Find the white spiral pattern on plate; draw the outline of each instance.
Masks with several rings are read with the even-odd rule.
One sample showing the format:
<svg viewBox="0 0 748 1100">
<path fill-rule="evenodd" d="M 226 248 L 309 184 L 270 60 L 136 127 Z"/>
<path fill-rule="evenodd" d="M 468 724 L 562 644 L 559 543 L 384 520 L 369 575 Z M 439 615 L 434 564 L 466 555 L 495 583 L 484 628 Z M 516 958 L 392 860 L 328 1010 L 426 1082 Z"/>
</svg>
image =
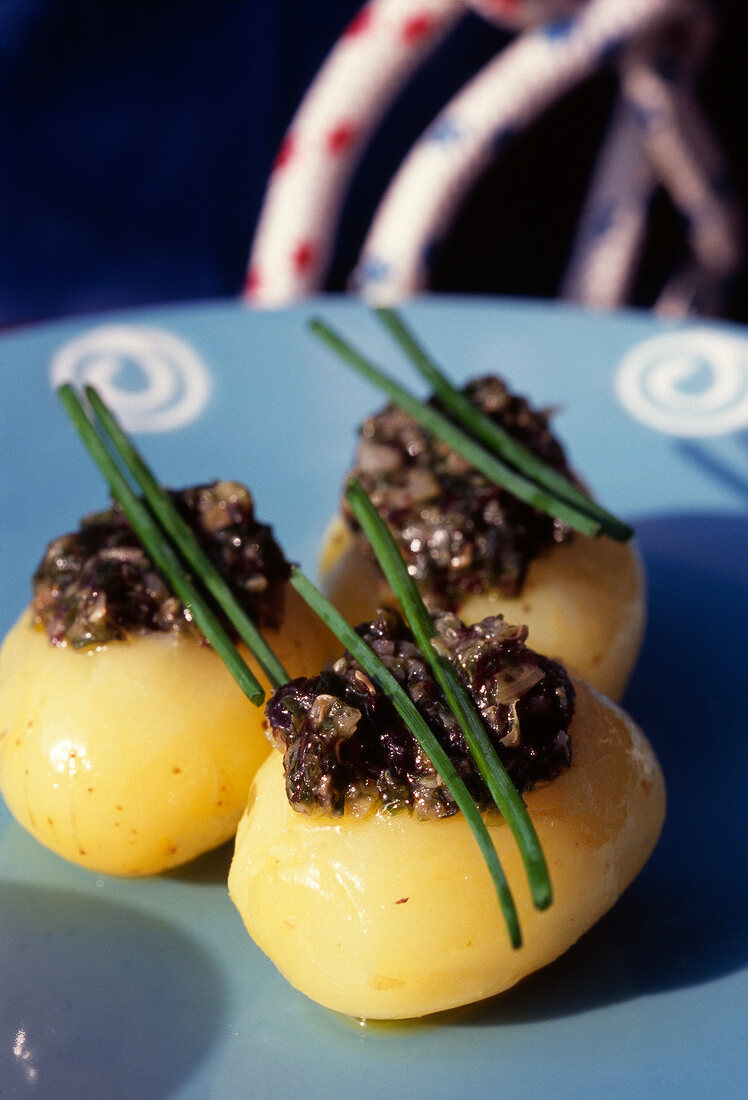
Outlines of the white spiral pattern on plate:
<svg viewBox="0 0 748 1100">
<path fill-rule="evenodd" d="M 211 381 L 207 368 L 191 346 L 173 333 L 154 327 L 135 325 L 106 325 L 89 331 L 65 344 L 55 353 L 50 366 L 50 380 L 55 389 L 67 381 L 78 387 L 91 384 L 127 430 L 133 432 L 168 432 L 194 421 L 205 407 L 211 391 Z"/>
<path fill-rule="evenodd" d="M 661 335 L 645 341 L 629 351 L 620 364 L 615 381 L 617 395 L 623 406 L 635 417 L 648 426 L 665 433 L 683 437 L 696 437 L 722 435 L 748 427 L 748 340 L 737 335 L 706 328 L 695 328 Z"/>
</svg>

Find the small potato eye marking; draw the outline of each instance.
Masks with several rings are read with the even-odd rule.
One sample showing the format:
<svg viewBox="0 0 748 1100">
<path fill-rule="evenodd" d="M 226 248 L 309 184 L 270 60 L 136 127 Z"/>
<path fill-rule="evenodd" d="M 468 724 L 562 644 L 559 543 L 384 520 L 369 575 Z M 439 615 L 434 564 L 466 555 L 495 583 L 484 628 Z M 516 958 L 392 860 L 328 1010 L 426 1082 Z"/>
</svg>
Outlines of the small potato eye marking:
<svg viewBox="0 0 748 1100">
<path fill-rule="evenodd" d="M 398 905 L 406 903 L 409 899 L 408 897 L 404 897 L 400 899 L 398 899 L 394 904 Z"/>
<path fill-rule="evenodd" d="M 374 989 L 383 991 L 402 987 L 406 984 L 404 980 L 378 974 L 373 977 L 371 984 Z"/>
<path fill-rule="evenodd" d="M 181 773 L 182 769 L 179 767 L 175 767 L 172 769 L 172 773 L 176 775 Z"/>
</svg>

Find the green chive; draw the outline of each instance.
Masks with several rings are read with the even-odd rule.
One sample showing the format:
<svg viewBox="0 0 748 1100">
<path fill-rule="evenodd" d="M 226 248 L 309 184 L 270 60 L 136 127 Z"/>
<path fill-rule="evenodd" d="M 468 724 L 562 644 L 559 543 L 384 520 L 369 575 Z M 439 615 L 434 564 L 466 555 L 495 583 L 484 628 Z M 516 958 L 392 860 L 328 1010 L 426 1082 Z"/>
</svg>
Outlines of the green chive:
<svg viewBox="0 0 748 1100">
<path fill-rule="evenodd" d="M 310 328 L 350 365 L 389 396 L 392 401 L 405 411 L 430 432 L 460 454 L 486 477 L 536 509 L 561 520 L 580 533 L 589 536 L 600 535 L 601 524 L 565 501 L 560 500 L 501 461 L 478 443 L 469 435 L 432 407 L 422 402 L 359 353 L 341 337 L 319 319 L 310 321 Z"/>
<path fill-rule="evenodd" d="M 418 342 L 397 313 L 390 308 L 377 308 L 375 312 L 409 357 L 417 370 L 428 382 L 443 405 L 468 432 L 530 479 L 600 523 L 603 532 L 620 541 L 626 541 L 634 535 L 632 528 L 592 500 L 586 493 L 571 481 L 548 465 L 481 410 L 451 383 Z"/>
<path fill-rule="evenodd" d="M 88 416 L 72 386 L 66 383 L 58 390 L 58 394 L 77 431 L 145 549 L 157 569 L 168 582 L 175 593 L 189 609 L 198 627 L 227 666 L 241 688 L 255 705 L 260 706 L 265 698 L 263 689 L 244 661 L 209 605 L 186 574 L 181 562 L 143 502 L 138 498 L 121 472 Z"/>
<path fill-rule="evenodd" d="M 390 700 L 437 770 L 472 830 L 486 862 L 494 883 L 513 947 L 519 948 L 522 942 L 518 916 L 512 895 L 492 841 L 478 809 L 447 755 L 409 697 L 374 652 L 332 606 L 322 594 L 300 570 L 292 568 L 291 583 Z"/>
<path fill-rule="evenodd" d="M 453 713 L 459 722 L 475 762 L 497 806 L 513 833 L 522 857 L 536 908 L 545 910 L 552 902 L 552 891 L 546 861 L 538 838 L 526 808 L 491 743 L 482 720 L 451 663 L 434 649 L 432 642 L 435 632 L 434 625 L 415 584 L 386 525 L 360 484 L 354 480 L 347 487 L 346 498 L 375 553 L 378 561 L 401 607 L 419 648 L 429 663 Z"/>
<path fill-rule="evenodd" d="M 192 529 L 180 514 L 168 493 L 159 485 L 141 455 L 120 427 L 113 415 L 93 388 L 86 387 L 85 394 L 117 454 L 137 483 L 156 518 L 202 583 L 214 598 L 260 665 L 274 688 L 289 681 L 289 676 L 256 626 L 239 603 L 231 589 L 199 544 Z"/>
</svg>

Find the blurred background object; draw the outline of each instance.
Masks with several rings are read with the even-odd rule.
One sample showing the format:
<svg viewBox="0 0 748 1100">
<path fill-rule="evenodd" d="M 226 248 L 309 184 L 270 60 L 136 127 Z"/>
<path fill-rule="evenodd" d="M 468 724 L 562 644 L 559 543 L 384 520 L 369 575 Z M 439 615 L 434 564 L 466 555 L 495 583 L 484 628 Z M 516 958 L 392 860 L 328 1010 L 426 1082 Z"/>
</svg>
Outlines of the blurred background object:
<svg viewBox="0 0 748 1100">
<path fill-rule="evenodd" d="M 415 71 L 471 8 L 516 36 L 448 101 L 408 152 L 378 206 L 349 284 L 373 303 L 388 304 L 428 289 L 439 253 L 478 179 L 502 158 L 507 149 L 573 88 L 606 69 L 617 78 L 617 91 L 561 289 L 562 296 L 585 305 L 616 307 L 628 302 L 643 254 L 652 200 L 660 190 L 670 199 L 682 225 L 684 259 L 668 277 L 653 306 L 658 312 L 677 316 L 720 312 L 742 263 L 740 204 L 727 188 L 728 166 L 695 94 L 695 80 L 711 45 L 712 13 L 701 0 L 369 0 L 335 44 L 290 124 L 273 168 L 250 257 L 246 297 L 257 304 L 284 305 L 321 289 L 328 268 L 342 204 L 359 159 L 386 110 Z"/>
<path fill-rule="evenodd" d="M 334 44 L 360 11 L 361 0 L 186 0 L 152 3 L 80 0 L 18 0 L 0 5 L 0 323 L 12 324 L 115 307 L 236 295 L 241 291 L 268 180 L 292 118 Z M 618 71 L 606 65 L 583 74 L 528 127 L 517 130 L 495 160 L 484 165 L 451 217 L 448 231 L 431 258 L 429 285 L 433 291 L 551 297 L 564 293 L 577 226 L 600 148 L 617 135 L 610 127 L 620 87 Z M 326 290 L 346 290 L 387 185 L 421 135 L 459 91 L 514 40 L 514 30 L 477 12 L 494 0 L 478 0 L 422 58 L 383 116 L 355 164 L 341 200 L 338 224 L 322 285 Z M 700 59 L 694 94 L 728 164 L 735 193 L 745 203 L 748 186 L 743 114 L 747 80 L 744 56 L 748 18 L 743 4 L 713 3 L 715 17 L 706 55 Z M 674 270 L 688 271 L 689 228 L 672 196 L 660 186 L 653 191 L 642 252 L 626 299 L 648 308 L 660 299 Z M 735 320 L 748 321 L 745 273 L 741 271 L 719 303 L 718 313 Z M 495 0 L 507 10 L 522 0 Z"/>
</svg>

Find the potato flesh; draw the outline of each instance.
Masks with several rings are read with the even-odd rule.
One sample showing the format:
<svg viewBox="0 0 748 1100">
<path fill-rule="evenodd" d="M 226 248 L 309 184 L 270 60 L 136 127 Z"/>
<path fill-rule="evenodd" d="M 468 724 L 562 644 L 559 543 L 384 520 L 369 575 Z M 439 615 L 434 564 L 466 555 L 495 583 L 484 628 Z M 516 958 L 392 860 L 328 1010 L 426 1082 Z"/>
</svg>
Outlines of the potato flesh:
<svg viewBox="0 0 748 1100">
<path fill-rule="evenodd" d="M 42 843 L 69 860 L 96 871 L 129 876 L 155 873 L 185 862 L 231 838 L 245 806 L 251 779 L 269 751 L 261 709 L 250 704 L 214 651 L 185 635 L 148 633 L 87 650 L 50 646 L 42 629 L 33 627 L 26 612 L 8 634 L 0 654 L 0 790 L 13 816 Z M 329 654 L 331 640 L 292 589 L 282 630 L 265 632 L 268 640 L 292 675 L 310 674 Z"/>
<path fill-rule="evenodd" d="M 307 817 L 291 809 L 285 796 L 280 753 L 273 752 L 256 776 L 238 833 L 228 890 L 254 940 L 296 988 L 326 1007 L 355 1017 L 389 1019 L 416 1017 L 468 1004 L 501 992 L 567 950 L 614 902 L 648 858 L 660 831 L 664 815 L 664 785 L 657 762 L 644 736 L 622 711 L 578 681 L 578 705 L 572 728 L 576 757 L 569 771 L 526 795 L 526 802 L 546 854 L 555 896 L 551 908 L 541 913 L 533 908 L 518 850 L 502 818 L 486 819 L 517 903 L 525 943 L 518 951 L 511 948 L 489 873 L 463 815 L 424 823 L 405 813 L 390 815 L 378 810 L 360 818 Z"/>
<path fill-rule="evenodd" d="M 523 623 L 529 627 L 528 645 L 536 651 L 558 659 L 610 698 L 621 699 L 640 648 L 645 622 L 644 572 L 633 544 L 622 544 L 607 538 L 589 539 L 578 535 L 569 543 L 553 547 L 531 562 L 523 589 L 518 597 L 509 598 L 494 589 L 466 597 L 455 611 L 467 626 L 501 613 L 509 623 Z M 370 559 L 357 551 L 343 522 L 337 518 L 329 528 L 321 556 L 320 569 L 326 594 L 350 622 L 369 621 L 377 607 L 392 601 L 391 594 Z"/>
</svg>

